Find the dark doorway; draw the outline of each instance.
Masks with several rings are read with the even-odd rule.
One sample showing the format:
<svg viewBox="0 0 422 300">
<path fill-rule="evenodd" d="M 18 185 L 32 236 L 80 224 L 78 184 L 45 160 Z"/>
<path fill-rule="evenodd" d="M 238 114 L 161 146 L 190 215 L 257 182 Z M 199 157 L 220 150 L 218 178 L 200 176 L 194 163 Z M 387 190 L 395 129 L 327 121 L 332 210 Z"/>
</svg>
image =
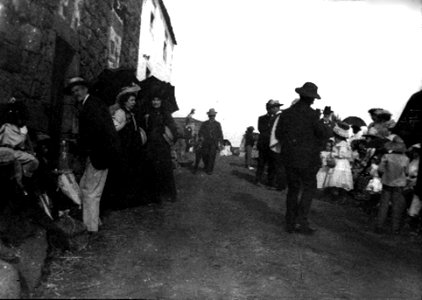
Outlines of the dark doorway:
<svg viewBox="0 0 422 300">
<path fill-rule="evenodd" d="M 53 145 L 59 145 L 59 139 L 61 138 L 63 114 L 64 98 L 67 97 L 64 93 L 64 89 L 65 81 L 68 76 L 69 68 L 75 54 L 74 49 L 65 41 L 61 38 L 57 36 L 56 40 L 55 55 L 53 64 L 52 81 L 52 88 L 51 107 L 49 125 L 49 132 L 52 139 Z M 52 150 L 58 150 L 57 148 Z"/>
</svg>

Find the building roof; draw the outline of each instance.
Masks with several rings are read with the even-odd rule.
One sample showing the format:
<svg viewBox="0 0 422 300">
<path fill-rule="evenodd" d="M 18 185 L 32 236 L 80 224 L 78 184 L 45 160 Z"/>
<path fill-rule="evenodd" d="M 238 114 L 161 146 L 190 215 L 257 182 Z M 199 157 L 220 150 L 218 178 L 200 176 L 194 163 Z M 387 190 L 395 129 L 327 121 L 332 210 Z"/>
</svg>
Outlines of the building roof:
<svg viewBox="0 0 422 300">
<path fill-rule="evenodd" d="M 158 0 L 158 2 L 163 13 L 163 15 L 167 24 L 168 29 L 170 33 L 170 35 L 175 46 L 177 44 L 175 36 L 171 22 L 170 17 L 166 8 L 164 4 L 163 0 Z"/>
</svg>

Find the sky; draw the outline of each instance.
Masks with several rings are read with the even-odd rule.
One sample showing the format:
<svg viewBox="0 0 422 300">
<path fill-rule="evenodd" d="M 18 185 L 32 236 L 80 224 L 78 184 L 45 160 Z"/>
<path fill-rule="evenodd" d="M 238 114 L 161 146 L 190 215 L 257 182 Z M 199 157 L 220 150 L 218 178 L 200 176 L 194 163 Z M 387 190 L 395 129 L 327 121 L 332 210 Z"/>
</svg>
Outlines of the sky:
<svg viewBox="0 0 422 300">
<path fill-rule="evenodd" d="M 164 0 L 171 19 L 177 42 L 174 52 L 172 82 L 175 87 L 179 110 L 172 115 L 176 117 L 185 117 L 193 107 L 197 110 L 194 117 L 200 120 L 207 120 L 206 112 L 213 107 L 217 112 L 217 119 L 222 125 L 224 135 L 234 146 L 238 146 L 247 126 L 257 127 L 257 117 L 266 113 L 265 104 L 269 99 L 279 100 L 286 109 L 297 96 L 295 89 L 308 81 L 315 82 L 322 99 L 316 100 L 313 107 L 322 109 L 327 105 L 343 119 L 355 114 L 369 123 L 368 109 L 375 107 L 382 107 L 392 112 L 396 120 L 411 95 L 422 88 L 422 5 L 420 0 L 336 0 Z"/>
</svg>

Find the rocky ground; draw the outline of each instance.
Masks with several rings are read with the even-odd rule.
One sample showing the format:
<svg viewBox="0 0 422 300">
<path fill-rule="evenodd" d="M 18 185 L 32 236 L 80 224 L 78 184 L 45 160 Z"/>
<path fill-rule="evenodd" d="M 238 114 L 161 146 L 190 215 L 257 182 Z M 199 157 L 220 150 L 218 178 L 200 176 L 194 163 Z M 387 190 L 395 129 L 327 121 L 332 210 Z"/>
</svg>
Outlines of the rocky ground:
<svg viewBox="0 0 422 300">
<path fill-rule="evenodd" d="M 131 298 L 154 299 L 261 299 L 300 298 L 391 298 L 421 299 L 422 291 L 422 241 L 406 236 L 377 235 L 372 232 L 373 221 L 357 207 L 315 200 L 310 217 L 313 226 L 319 230 L 312 237 L 284 232 L 284 207 L 285 193 L 256 187 L 253 183 L 254 173 L 244 168 L 242 159 L 238 157 L 223 157 L 218 159 L 215 173 L 210 175 L 200 172 L 194 176 L 187 167 L 175 170 L 180 200 L 175 203 L 167 203 L 161 208 L 146 206 L 113 212 L 104 222 L 98 237 L 83 250 L 63 253 L 51 261 L 49 274 L 39 288 L 31 296 L 35 298 Z"/>
</svg>

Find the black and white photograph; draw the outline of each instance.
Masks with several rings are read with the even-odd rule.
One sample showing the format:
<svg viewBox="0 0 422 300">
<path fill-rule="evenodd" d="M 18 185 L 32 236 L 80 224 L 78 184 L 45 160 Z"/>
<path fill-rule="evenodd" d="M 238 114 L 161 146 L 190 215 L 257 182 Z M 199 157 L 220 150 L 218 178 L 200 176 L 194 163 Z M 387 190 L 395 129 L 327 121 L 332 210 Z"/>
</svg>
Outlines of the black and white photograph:
<svg viewBox="0 0 422 300">
<path fill-rule="evenodd" d="M 191 300 L 366 299 L 422 299 L 422 182 L 418 172 L 421 152 L 422 86 L 422 0 L 0 0 L 0 299 L 112 299 Z"/>
</svg>

